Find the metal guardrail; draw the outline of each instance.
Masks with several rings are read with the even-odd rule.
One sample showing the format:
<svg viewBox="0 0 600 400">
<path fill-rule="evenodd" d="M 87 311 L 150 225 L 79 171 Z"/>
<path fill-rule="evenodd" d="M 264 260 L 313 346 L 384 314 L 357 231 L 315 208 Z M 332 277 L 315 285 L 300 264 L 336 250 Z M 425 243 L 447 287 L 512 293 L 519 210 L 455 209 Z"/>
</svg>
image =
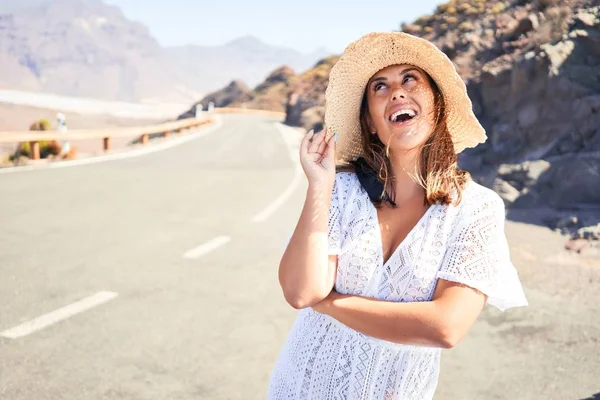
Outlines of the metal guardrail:
<svg viewBox="0 0 600 400">
<path fill-rule="evenodd" d="M 111 138 L 118 137 L 139 137 L 142 144 L 148 144 L 150 135 L 162 134 L 165 138 L 174 133 L 178 133 L 182 131 L 213 122 L 210 113 L 203 113 L 202 118 L 189 118 L 176 121 L 153 125 L 119 128 L 87 129 L 78 129 L 61 132 L 57 130 L 35 131 L 10 131 L 0 132 L 0 143 L 20 143 L 29 142 L 31 151 L 31 158 L 35 160 L 40 159 L 40 141 L 69 141 L 102 139 L 104 152 L 111 149 Z M 284 118 L 286 113 L 270 111 L 239 108 L 214 108 L 213 112 L 221 114 L 245 114 L 262 115 L 280 118 Z"/>
<path fill-rule="evenodd" d="M 60 141 L 67 140 L 71 141 L 82 140 L 102 139 L 104 152 L 110 150 L 111 144 L 111 138 L 118 137 L 139 137 L 142 144 L 148 144 L 150 135 L 161 134 L 165 137 L 169 136 L 173 133 L 179 133 L 187 129 L 191 129 L 214 121 L 210 116 L 201 119 L 191 118 L 161 124 L 121 128 L 89 129 L 84 129 L 70 130 L 67 132 L 60 132 L 55 130 L 39 131 L 12 131 L 0 132 L 0 143 L 18 143 L 29 142 L 31 151 L 31 159 L 40 159 L 40 141 Z"/>
</svg>

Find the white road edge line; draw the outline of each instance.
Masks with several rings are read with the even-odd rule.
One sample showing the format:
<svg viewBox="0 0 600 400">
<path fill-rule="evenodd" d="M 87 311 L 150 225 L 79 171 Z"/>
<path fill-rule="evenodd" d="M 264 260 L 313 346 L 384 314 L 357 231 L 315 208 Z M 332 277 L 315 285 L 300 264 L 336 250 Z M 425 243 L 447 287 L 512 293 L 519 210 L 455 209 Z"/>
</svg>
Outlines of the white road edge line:
<svg viewBox="0 0 600 400">
<path fill-rule="evenodd" d="M 285 126 L 278 122 L 276 125 L 282 137 L 288 148 L 290 158 L 295 166 L 293 178 L 287 188 L 271 203 L 262 211 L 252 218 L 252 222 L 258 223 L 263 222 L 282 206 L 294 192 L 300 183 L 303 173 L 298 157 L 299 146 L 300 140 L 295 140 L 302 135 L 298 135 L 295 139 L 294 136 L 298 131 L 297 129 Z"/>
<path fill-rule="evenodd" d="M 118 296 L 116 292 L 102 291 L 93 295 L 66 306 L 26 322 L 15 327 L 4 331 L 0 335 L 2 337 L 12 339 L 16 339 L 27 335 L 47 327 L 75 315 L 112 300 Z"/>
<path fill-rule="evenodd" d="M 196 259 L 222 246 L 231 241 L 231 237 L 227 236 L 219 236 L 197 247 L 190 250 L 183 255 L 183 258 L 190 259 Z"/>
<path fill-rule="evenodd" d="M 217 130 L 223 125 L 221 116 L 214 115 L 214 124 L 202 128 L 197 132 L 180 137 L 169 139 L 159 144 L 149 145 L 145 147 L 129 151 L 124 151 L 120 153 L 89 157 L 89 158 L 55 162 L 39 165 L 21 166 L 0 168 L 0 174 L 13 173 L 36 170 L 44 170 L 94 164 L 104 162 L 124 159 L 137 157 L 168 149 L 188 142 L 199 138 Z"/>
</svg>

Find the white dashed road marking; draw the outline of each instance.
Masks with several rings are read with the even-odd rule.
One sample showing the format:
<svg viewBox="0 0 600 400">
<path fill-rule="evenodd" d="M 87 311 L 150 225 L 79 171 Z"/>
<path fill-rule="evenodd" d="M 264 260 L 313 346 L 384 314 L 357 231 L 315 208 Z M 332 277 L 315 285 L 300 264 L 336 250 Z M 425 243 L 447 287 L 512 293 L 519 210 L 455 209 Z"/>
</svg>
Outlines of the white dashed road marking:
<svg viewBox="0 0 600 400">
<path fill-rule="evenodd" d="M 183 258 L 192 259 L 196 259 L 228 243 L 232 239 L 228 236 L 219 236 L 195 248 L 190 250 L 183 255 Z"/>
<path fill-rule="evenodd" d="M 0 336 L 11 339 L 16 339 L 27 335 L 47 327 L 75 315 L 112 300 L 118 296 L 116 292 L 102 291 L 86 298 L 36 318 L 10 329 L 3 331 Z"/>
</svg>

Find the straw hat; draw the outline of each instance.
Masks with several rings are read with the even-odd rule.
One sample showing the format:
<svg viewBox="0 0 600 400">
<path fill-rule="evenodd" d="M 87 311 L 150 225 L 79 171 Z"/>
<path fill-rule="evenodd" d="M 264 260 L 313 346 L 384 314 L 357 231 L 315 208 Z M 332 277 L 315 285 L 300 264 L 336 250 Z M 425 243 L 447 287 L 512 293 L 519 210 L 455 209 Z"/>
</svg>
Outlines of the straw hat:
<svg viewBox="0 0 600 400">
<path fill-rule="evenodd" d="M 337 161 L 348 162 L 363 156 L 363 152 L 359 117 L 362 98 L 369 79 L 380 70 L 391 65 L 406 64 L 417 66 L 426 72 L 436 83 L 444 98 L 447 114 L 447 127 L 452 137 L 456 153 L 485 141 L 487 137 L 483 128 L 472 111 L 472 104 L 467 94 L 466 87 L 450 59 L 434 45 L 427 40 L 399 32 L 374 32 L 366 35 L 347 46 L 343 54 L 331 70 L 326 95 L 325 125 L 328 129 L 328 137 L 337 133 L 336 152 Z"/>
</svg>

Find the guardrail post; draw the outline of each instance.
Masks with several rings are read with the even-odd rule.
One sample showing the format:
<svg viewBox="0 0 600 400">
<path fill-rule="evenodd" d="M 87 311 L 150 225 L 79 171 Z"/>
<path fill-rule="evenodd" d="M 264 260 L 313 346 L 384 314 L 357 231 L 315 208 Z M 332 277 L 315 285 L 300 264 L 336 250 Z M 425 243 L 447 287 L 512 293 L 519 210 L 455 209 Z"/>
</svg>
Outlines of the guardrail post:
<svg viewBox="0 0 600 400">
<path fill-rule="evenodd" d="M 103 147 L 104 151 L 106 151 L 110 150 L 110 137 L 106 137 L 104 138 L 103 139 Z"/>
<path fill-rule="evenodd" d="M 148 134 L 142 134 L 141 139 L 141 143 L 144 145 L 148 144 Z"/>
<path fill-rule="evenodd" d="M 30 146 L 30 153 L 31 159 L 37 160 L 40 159 L 40 145 L 38 141 L 31 141 L 29 142 Z"/>
</svg>

